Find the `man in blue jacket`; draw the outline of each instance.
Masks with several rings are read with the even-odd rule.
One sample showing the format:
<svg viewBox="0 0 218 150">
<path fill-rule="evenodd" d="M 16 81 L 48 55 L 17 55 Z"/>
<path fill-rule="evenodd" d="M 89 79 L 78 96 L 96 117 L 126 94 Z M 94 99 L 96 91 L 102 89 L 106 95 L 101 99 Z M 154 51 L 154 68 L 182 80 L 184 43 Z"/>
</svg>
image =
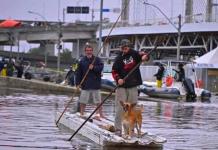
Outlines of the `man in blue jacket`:
<svg viewBox="0 0 218 150">
<path fill-rule="evenodd" d="M 93 47 L 92 47 L 89 45 L 88 44 L 85 48 L 85 56 L 80 60 L 76 74 L 76 83 L 77 87 L 81 88 L 81 92 L 79 101 L 80 103 L 80 113 L 82 117 L 84 114 L 85 108 L 88 103 L 90 98 L 92 98 L 94 104 L 99 105 L 101 101 L 101 96 L 100 92 L 101 84 L 101 73 L 103 69 L 104 65 L 100 58 L 96 56 L 93 55 Z M 102 110 L 102 108 L 99 108 L 99 113 L 100 117 L 103 117 Z M 83 82 L 82 81 L 87 72 L 88 70 L 88 73 Z M 94 58 L 95 60 L 93 64 L 93 62 Z"/>
</svg>

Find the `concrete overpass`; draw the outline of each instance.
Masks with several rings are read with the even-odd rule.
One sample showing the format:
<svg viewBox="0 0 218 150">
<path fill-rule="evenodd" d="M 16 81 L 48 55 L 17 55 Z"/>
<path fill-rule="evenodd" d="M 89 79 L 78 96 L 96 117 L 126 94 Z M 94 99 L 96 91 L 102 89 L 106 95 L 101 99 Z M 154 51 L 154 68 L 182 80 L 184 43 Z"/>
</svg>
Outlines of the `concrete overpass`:
<svg viewBox="0 0 218 150">
<path fill-rule="evenodd" d="M 54 55 L 54 45 L 58 43 L 60 40 L 64 42 L 73 42 L 73 48 L 72 56 L 77 59 L 83 53 L 82 49 L 87 41 L 91 41 L 93 45 L 96 45 L 96 35 L 99 35 L 97 31 L 98 23 L 83 22 L 64 24 L 61 25 L 57 22 L 47 23 L 42 25 L 38 26 L 23 26 L 19 28 L 9 29 L 0 29 L 0 44 L 16 44 L 20 40 L 25 40 L 31 43 L 40 43 L 41 47 L 45 49 L 46 52 L 49 52 L 49 55 Z M 133 25 L 125 24 L 123 25 L 118 23 L 118 25 L 112 31 L 107 42 L 105 44 L 103 54 L 104 58 L 113 58 L 114 54 L 119 48 L 120 43 L 121 39 L 126 38 L 130 39 L 133 44 L 135 49 L 151 49 L 154 47 L 155 43 L 159 37 L 164 37 L 165 39 L 158 47 L 156 52 L 152 55 L 154 59 L 167 59 L 164 57 L 168 57 L 172 58 L 175 57 L 178 43 L 177 38 L 177 32 L 175 28 L 171 25 L 166 23 L 162 24 L 148 25 Z M 205 53 L 218 46 L 218 22 L 198 22 L 196 23 L 184 23 L 181 29 L 181 54 L 184 58 L 185 61 L 196 55 L 201 55 Z M 110 31 L 111 26 L 105 26 L 102 33 L 104 39 Z"/>
<path fill-rule="evenodd" d="M 80 54 L 81 54 L 80 50 L 82 49 L 86 42 L 90 41 L 94 44 L 96 42 L 95 37 L 96 39 L 96 32 L 98 27 L 98 23 L 71 23 L 65 24 L 57 22 L 43 22 L 42 21 L 40 25 L 31 25 L 34 23 L 22 21 L 26 24 L 25 25 L 15 28 L 0 28 L 0 45 L 18 45 L 18 41 L 24 40 L 30 43 L 39 43 L 41 48 L 42 48 L 50 54 L 48 55 L 54 55 L 55 44 L 58 44 L 58 42 L 72 42 L 73 44 L 73 51 L 72 53 L 75 58 L 79 58 Z"/>
</svg>

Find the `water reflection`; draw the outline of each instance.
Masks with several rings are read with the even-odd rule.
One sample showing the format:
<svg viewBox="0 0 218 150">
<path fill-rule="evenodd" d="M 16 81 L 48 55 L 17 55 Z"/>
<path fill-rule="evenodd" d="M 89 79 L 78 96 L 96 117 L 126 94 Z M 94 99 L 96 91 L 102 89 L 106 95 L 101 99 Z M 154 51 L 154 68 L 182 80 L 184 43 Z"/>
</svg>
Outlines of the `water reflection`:
<svg viewBox="0 0 218 150">
<path fill-rule="evenodd" d="M 102 150 L 161 150 L 164 148 L 151 148 L 147 147 L 149 148 L 141 147 L 103 147 Z"/>
<path fill-rule="evenodd" d="M 33 91 L 29 89 L 24 89 L 14 88 L 6 87 L 8 88 L 2 87 L 0 87 L 0 96 L 10 95 L 11 94 L 16 93 L 20 91 L 22 93 L 31 93 L 32 92 L 33 94 Z"/>
<path fill-rule="evenodd" d="M 217 144 L 218 136 L 217 128 L 218 120 L 217 116 L 218 114 L 218 98 L 213 96 L 211 104 L 199 103 L 175 103 L 171 102 L 161 103 L 151 103 L 150 105 L 154 106 L 154 111 L 150 110 L 144 113 L 146 114 L 150 112 L 150 116 L 146 117 L 146 122 L 144 122 L 145 128 L 155 133 L 162 135 L 168 139 L 168 142 L 164 145 L 164 149 L 170 150 L 179 149 L 184 150 L 191 149 L 189 150 L 197 149 L 195 150 L 202 149 L 218 149 L 218 142 Z M 151 113 L 154 112 L 154 114 Z"/>
<path fill-rule="evenodd" d="M 85 143 L 86 140 L 81 140 L 81 137 L 77 138 L 71 143 L 66 140 L 70 137 L 70 133 L 63 131 L 56 127 L 54 122 L 55 106 L 58 104 L 63 104 L 69 97 L 61 95 L 60 96 L 50 95 L 42 95 L 28 94 L 24 92 L 22 93 L 14 93 L 8 92 L 7 95 L 0 96 L 0 116 L 1 120 L 0 125 L 0 149 L 32 149 L 30 150 L 41 149 L 45 150 L 50 149 L 75 149 L 75 147 L 83 148 L 83 144 L 78 144 L 77 140 L 82 141 L 79 143 Z M 87 143 L 93 145 L 92 141 Z"/>
<path fill-rule="evenodd" d="M 84 150 L 102 149 L 107 150 L 113 149 L 114 150 L 122 148 L 113 147 L 101 147 L 93 142 L 84 137 L 77 135 L 73 138 L 71 142 L 67 141 L 72 134 L 72 132 L 70 132 L 64 128 L 57 128 L 55 124 L 54 118 L 56 110 L 63 110 L 64 106 L 71 97 L 63 95 L 44 94 L 44 95 L 27 90 L 15 89 L 1 89 L 0 92 L 0 149 L 9 150 L 32 150 L 41 149 L 45 150 L 50 149 L 69 150 L 73 149 Z M 153 133 L 167 138 L 167 142 L 164 146 L 163 150 L 172 150 L 179 149 L 181 150 L 218 149 L 218 117 L 217 119 L 218 111 L 218 101 L 217 97 L 213 97 L 211 104 L 195 103 L 179 103 L 167 102 L 163 103 L 151 102 L 142 102 L 145 108 L 143 114 L 143 128 Z M 106 115 L 114 116 L 114 105 L 113 101 L 108 101 L 104 106 L 104 111 Z M 93 106 L 87 107 L 87 111 L 92 112 Z M 68 110 L 72 110 L 73 106 Z"/>
</svg>

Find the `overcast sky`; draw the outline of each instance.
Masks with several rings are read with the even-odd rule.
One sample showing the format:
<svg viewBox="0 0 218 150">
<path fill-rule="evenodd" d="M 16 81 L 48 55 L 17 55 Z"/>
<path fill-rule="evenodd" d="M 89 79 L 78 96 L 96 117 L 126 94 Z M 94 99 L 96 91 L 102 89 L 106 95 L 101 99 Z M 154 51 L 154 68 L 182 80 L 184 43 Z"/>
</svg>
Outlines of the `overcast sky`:
<svg viewBox="0 0 218 150">
<path fill-rule="evenodd" d="M 0 15 L 0 19 L 4 19 L 9 18 L 25 20 L 34 20 L 36 19 L 41 20 L 43 19 L 38 16 L 33 14 L 29 14 L 28 11 L 33 11 L 38 13 L 42 15 L 49 21 L 57 21 L 58 19 L 58 8 L 60 8 L 60 15 L 59 17 L 62 21 L 63 15 L 63 8 L 65 8 L 68 6 L 90 6 L 90 8 L 95 7 L 95 8 L 99 8 L 99 6 L 100 0 L 0 0 L 1 3 L 0 8 L 1 12 Z M 73 20 L 81 18 L 79 17 L 86 19 L 91 19 L 91 12 L 90 14 L 80 15 L 67 14 L 65 19 L 69 21 Z M 111 0 L 104 0 L 104 6 L 108 8 L 113 8 L 120 7 L 120 0 L 112 0 L 115 1 L 111 3 Z M 110 16 L 114 13 L 108 13 Z M 94 12 L 97 14 L 98 16 L 98 12 Z"/>
<path fill-rule="evenodd" d="M 95 17 L 94 20 L 99 20 L 99 12 L 100 4 L 100 0 L 0 0 L 0 11 L 1 9 L 0 18 L 1 20 L 11 18 L 9 19 L 22 20 L 40 20 L 42 21 L 46 19 L 48 21 L 58 21 L 58 19 L 63 20 L 63 10 L 69 6 L 88 6 L 92 9 L 96 9 L 94 13 Z M 143 1 L 146 1 L 155 5 L 159 7 L 169 18 L 174 17 L 178 20 L 177 16 L 180 14 L 184 15 L 185 7 L 185 0 L 131 0 L 130 7 L 130 21 L 135 22 L 140 22 L 152 20 L 157 20 L 160 18 L 164 18 L 162 14 L 156 9 L 151 7 L 152 6 L 147 6 L 143 5 Z M 70 22 L 75 22 L 75 20 L 91 21 L 92 17 L 91 13 L 89 14 L 65 14 L 65 21 Z M 107 8 L 111 10 L 115 8 L 121 8 L 121 0 L 104 0 L 104 8 Z M 206 0 L 194 0 L 194 13 L 204 12 L 206 5 Z M 106 12 L 103 14 L 103 18 L 108 18 L 112 21 L 116 20 L 119 14 L 120 13 L 115 13 L 111 12 Z M 41 15 L 32 14 L 28 13 L 28 11 L 32 11 Z M 29 49 L 28 45 L 27 47 L 23 49 Z"/>
<path fill-rule="evenodd" d="M 9 18 L 21 20 L 42 20 L 42 18 L 38 16 L 33 14 L 29 14 L 28 11 L 33 11 L 38 13 L 42 15 L 49 21 L 58 21 L 58 9 L 60 13 L 59 17 L 62 21 L 63 15 L 63 9 L 69 6 L 90 6 L 90 8 L 98 9 L 100 5 L 100 0 L 0 0 L 1 3 L 0 8 L 1 12 L 0 15 L 0 19 L 5 19 Z M 182 13 L 184 12 L 184 0 L 148 0 L 146 2 L 152 3 L 156 5 L 161 8 L 164 13 L 171 17 L 173 12 L 173 16 L 177 16 L 179 12 Z M 131 0 L 131 14 L 133 19 L 136 19 L 140 17 L 145 15 L 145 6 L 141 3 L 146 0 Z M 121 8 L 121 0 L 104 0 L 104 8 L 108 8 L 110 9 L 117 8 Z M 80 15 L 66 14 L 66 21 L 72 21 L 76 19 L 91 20 L 91 12 L 90 14 Z M 112 12 L 106 13 L 104 13 L 104 17 L 112 18 L 111 20 L 115 19 L 118 15 L 118 14 Z M 160 16 L 157 10 L 148 11 L 148 10 L 152 8 L 147 8 L 148 12 L 147 11 L 147 16 L 151 17 L 155 15 Z M 99 15 L 98 11 L 95 11 L 95 20 L 99 20 Z M 203 1 L 199 0 L 197 1 Z"/>
</svg>

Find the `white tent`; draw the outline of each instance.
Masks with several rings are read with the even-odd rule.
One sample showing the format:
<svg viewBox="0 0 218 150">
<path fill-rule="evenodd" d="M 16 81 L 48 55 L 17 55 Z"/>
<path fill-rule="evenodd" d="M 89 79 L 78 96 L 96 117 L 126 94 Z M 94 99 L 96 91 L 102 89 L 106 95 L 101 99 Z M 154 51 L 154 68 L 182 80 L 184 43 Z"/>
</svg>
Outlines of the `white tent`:
<svg viewBox="0 0 218 150">
<path fill-rule="evenodd" d="M 196 61 L 195 67 L 200 68 L 218 68 L 218 47 L 214 49 L 200 57 L 194 60 L 195 63 Z"/>
</svg>

